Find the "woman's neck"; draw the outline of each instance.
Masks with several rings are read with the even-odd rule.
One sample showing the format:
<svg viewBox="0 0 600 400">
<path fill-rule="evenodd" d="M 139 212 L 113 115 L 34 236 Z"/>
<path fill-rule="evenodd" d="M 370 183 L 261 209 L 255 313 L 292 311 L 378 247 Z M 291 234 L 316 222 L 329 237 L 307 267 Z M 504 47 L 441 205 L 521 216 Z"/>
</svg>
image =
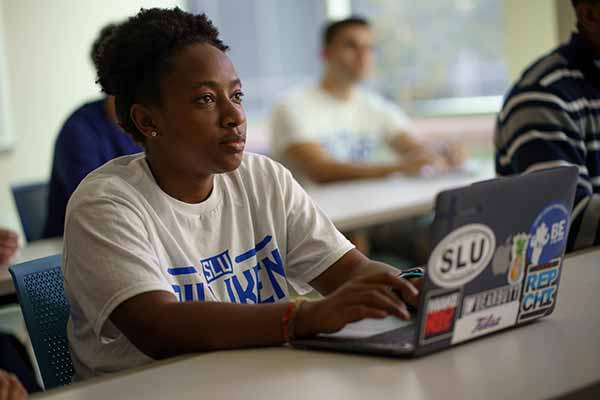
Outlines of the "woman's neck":
<svg viewBox="0 0 600 400">
<path fill-rule="evenodd" d="M 150 170 L 160 188 L 170 196 L 185 203 L 194 204 L 200 203 L 206 200 L 212 192 L 213 188 L 214 175 L 210 174 L 206 176 L 191 176 L 187 173 L 177 170 L 171 166 L 168 166 L 163 162 L 154 158 L 147 154 L 146 160 Z"/>
</svg>

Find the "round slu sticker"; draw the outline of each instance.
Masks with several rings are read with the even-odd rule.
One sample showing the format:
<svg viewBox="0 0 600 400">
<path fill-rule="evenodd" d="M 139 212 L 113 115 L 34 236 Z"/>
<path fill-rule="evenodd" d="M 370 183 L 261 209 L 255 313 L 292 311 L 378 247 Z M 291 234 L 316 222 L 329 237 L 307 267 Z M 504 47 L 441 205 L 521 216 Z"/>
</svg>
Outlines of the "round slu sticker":
<svg viewBox="0 0 600 400">
<path fill-rule="evenodd" d="M 491 260 L 495 247 L 495 236 L 489 227 L 481 224 L 470 224 L 459 228 L 448 235 L 437 245 L 431 255 L 428 265 L 428 273 L 432 281 L 439 287 L 452 288 L 461 286 L 472 280 L 482 272 Z"/>
<path fill-rule="evenodd" d="M 556 202 L 549 205 L 537 216 L 529 232 L 530 237 L 527 252 L 527 259 L 531 265 L 545 264 L 560 254 L 567 240 L 569 223 L 569 213 L 567 208 L 561 203 Z"/>
</svg>

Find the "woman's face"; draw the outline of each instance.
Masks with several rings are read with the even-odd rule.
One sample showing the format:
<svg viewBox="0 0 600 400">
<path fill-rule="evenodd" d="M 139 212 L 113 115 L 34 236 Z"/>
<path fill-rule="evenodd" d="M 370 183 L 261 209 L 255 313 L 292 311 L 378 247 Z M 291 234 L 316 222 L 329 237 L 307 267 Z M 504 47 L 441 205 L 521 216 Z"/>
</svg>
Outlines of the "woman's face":
<svg viewBox="0 0 600 400">
<path fill-rule="evenodd" d="M 241 83 L 229 58 L 221 51 L 210 45 L 197 43 L 185 47 L 174 54 L 171 60 L 171 70 L 161 78 L 161 105 L 154 108 L 152 112 L 153 121 L 158 131 L 158 136 L 147 140 L 147 152 L 154 152 L 153 156 L 174 172 L 193 177 L 204 177 L 211 174 L 235 170 L 241 164 L 246 137 L 246 122 L 244 110 L 241 103 Z"/>
</svg>

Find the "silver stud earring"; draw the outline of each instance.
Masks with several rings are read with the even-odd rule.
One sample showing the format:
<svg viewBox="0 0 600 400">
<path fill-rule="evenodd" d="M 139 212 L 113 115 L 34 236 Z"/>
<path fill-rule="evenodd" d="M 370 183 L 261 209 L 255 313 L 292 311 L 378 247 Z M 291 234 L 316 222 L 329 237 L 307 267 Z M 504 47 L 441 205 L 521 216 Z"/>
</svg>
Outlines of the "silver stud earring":
<svg viewBox="0 0 600 400">
<path fill-rule="evenodd" d="M 152 137 L 154 137 L 158 136 L 158 133 L 156 131 L 152 131 L 151 134 Z"/>
</svg>

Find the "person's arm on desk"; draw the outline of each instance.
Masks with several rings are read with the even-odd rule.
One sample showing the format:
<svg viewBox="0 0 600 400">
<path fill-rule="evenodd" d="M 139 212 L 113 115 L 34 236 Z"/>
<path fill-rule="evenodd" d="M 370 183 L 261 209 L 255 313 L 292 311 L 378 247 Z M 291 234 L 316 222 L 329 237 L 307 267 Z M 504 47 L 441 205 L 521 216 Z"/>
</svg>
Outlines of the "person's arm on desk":
<svg viewBox="0 0 600 400">
<path fill-rule="evenodd" d="M 325 183 L 348 180 L 375 178 L 381 178 L 397 172 L 413 175 L 418 174 L 423 166 L 430 164 L 434 160 L 426 154 L 409 154 L 405 160 L 386 164 L 359 163 L 349 162 L 342 162 L 332 159 L 325 149 L 319 143 L 313 142 L 306 142 L 290 145 L 286 151 L 286 157 L 297 166 L 313 181 L 319 183 Z"/>
<path fill-rule="evenodd" d="M 437 169 L 443 171 L 457 167 L 463 164 L 466 158 L 464 147 L 459 144 L 453 143 L 447 143 L 443 142 L 436 145 L 427 145 L 417 140 L 411 135 L 403 131 L 399 131 L 388 138 L 388 145 L 397 153 L 404 156 L 408 155 L 413 157 L 417 157 L 431 160 L 431 164 Z"/>
<path fill-rule="evenodd" d="M 12 231 L 0 227 L 0 265 L 6 265 L 11 261 L 15 254 L 18 248 L 18 237 L 16 233 Z"/>
<path fill-rule="evenodd" d="M 234 304 L 219 302 L 188 302 L 180 303 L 172 293 L 161 291 L 154 291 L 138 295 L 119 305 L 110 316 L 111 321 L 133 344 L 150 357 L 161 358 L 192 352 L 262 346 L 278 345 L 283 343 L 282 318 L 290 303 L 266 304 Z M 356 250 L 351 250 L 310 284 L 326 295 L 322 300 L 307 301 L 299 308 L 294 331 L 296 338 L 305 337 L 320 333 L 336 332 L 348 323 L 367 318 L 382 318 L 392 314 L 405 320 L 410 317 L 405 305 L 391 289 L 402 294 L 402 298 L 414 306 L 419 292 L 408 280 L 397 277 L 399 271 L 382 263 L 373 262 Z"/>
</svg>

